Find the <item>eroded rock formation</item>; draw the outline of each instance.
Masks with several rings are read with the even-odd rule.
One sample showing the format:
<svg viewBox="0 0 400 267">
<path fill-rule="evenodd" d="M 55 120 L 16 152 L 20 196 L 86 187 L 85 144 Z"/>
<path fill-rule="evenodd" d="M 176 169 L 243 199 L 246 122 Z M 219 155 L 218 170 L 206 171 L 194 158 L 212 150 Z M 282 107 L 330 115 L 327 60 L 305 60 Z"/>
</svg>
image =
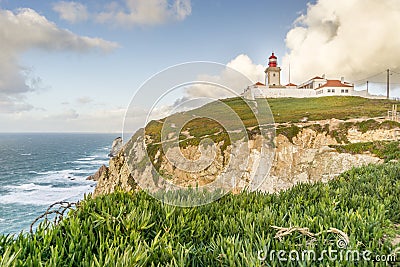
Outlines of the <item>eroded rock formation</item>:
<svg viewBox="0 0 400 267">
<path fill-rule="evenodd" d="M 325 182 L 354 167 L 370 164 L 382 163 L 383 160 L 371 154 L 357 154 L 339 153 L 328 145 L 338 145 L 337 138 L 332 137 L 326 130 L 318 130 L 297 124 L 301 130 L 291 139 L 281 134 L 277 135 L 274 140 L 275 150 L 269 174 L 258 189 L 265 192 L 276 192 L 287 189 L 298 183 L 321 181 Z M 158 153 L 152 163 L 147 158 L 142 135 L 136 134 L 125 147 L 111 160 L 107 171 L 103 171 L 95 190 L 94 195 L 107 194 L 118 188 L 129 191 L 139 189 L 138 183 L 144 187 L 156 190 L 166 188 L 169 183 L 184 186 L 191 186 L 207 184 L 215 179 L 217 175 L 223 172 L 230 158 L 232 145 L 228 146 L 225 150 L 221 150 L 222 143 L 217 144 L 215 160 L 208 168 L 193 174 L 189 174 L 173 166 L 164 154 Z M 246 188 L 257 175 L 264 175 L 264 173 L 257 173 L 252 169 L 253 163 L 260 160 L 260 144 L 256 138 L 247 143 L 234 144 L 238 147 L 245 145 L 250 149 L 250 154 L 242 160 L 247 164 L 235 164 L 229 171 L 229 176 L 240 176 L 235 186 L 238 191 Z M 354 127 L 350 127 L 345 133 L 349 143 L 385 140 L 394 140 L 399 129 L 376 129 L 365 132 L 360 131 Z M 199 156 L 198 146 L 188 146 L 180 150 L 186 158 L 195 159 Z M 158 172 L 168 179 L 159 179 L 152 165 L 158 165 Z M 124 149 L 128 150 L 129 160 L 124 153 Z M 235 157 L 240 158 L 240 152 Z M 131 165 L 127 164 L 128 160 Z"/>
</svg>

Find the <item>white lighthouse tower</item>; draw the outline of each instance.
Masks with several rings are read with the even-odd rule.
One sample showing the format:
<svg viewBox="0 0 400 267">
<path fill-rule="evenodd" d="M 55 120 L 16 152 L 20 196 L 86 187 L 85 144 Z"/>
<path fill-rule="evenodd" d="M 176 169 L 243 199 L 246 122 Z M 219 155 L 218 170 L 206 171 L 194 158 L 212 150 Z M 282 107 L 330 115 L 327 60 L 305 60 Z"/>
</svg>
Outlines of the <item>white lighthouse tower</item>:
<svg viewBox="0 0 400 267">
<path fill-rule="evenodd" d="M 265 77 L 265 82 L 268 86 L 270 88 L 274 88 L 272 87 L 278 88 L 282 87 L 281 83 L 280 82 L 280 73 L 281 69 L 282 68 L 278 67 L 277 61 L 277 57 L 276 57 L 273 52 L 272 54 L 269 58 L 269 61 L 268 66 L 265 71 L 266 76 Z"/>
</svg>

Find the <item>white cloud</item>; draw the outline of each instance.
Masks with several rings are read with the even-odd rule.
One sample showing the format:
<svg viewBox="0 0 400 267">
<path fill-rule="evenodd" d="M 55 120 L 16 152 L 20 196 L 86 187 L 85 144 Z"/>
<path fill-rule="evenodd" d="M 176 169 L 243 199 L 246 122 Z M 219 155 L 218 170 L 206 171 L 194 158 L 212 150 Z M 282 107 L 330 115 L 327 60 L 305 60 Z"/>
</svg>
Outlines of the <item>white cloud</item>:
<svg viewBox="0 0 400 267">
<path fill-rule="evenodd" d="M 122 6 L 114 2 L 108 6 L 108 10 L 100 13 L 96 15 L 96 21 L 103 23 L 108 23 L 125 26 L 146 25 L 156 25 L 165 23 L 169 21 L 181 21 L 191 14 L 191 4 L 190 0 L 125 0 L 125 6 Z"/>
<path fill-rule="evenodd" d="M 80 3 L 76 2 L 70 2 L 63 1 L 53 4 L 53 10 L 59 14 L 60 18 L 69 22 L 74 23 L 85 21 L 89 18 L 89 15 L 86 6 Z"/>
<path fill-rule="evenodd" d="M 226 65 L 227 67 L 220 75 L 211 77 L 207 76 L 199 77 L 199 80 L 204 80 L 213 82 L 221 85 L 227 87 L 233 91 L 239 94 L 249 85 L 258 81 L 264 82 L 264 67 L 261 65 L 255 65 L 252 61 L 247 55 L 241 54 L 232 60 Z M 222 89 L 209 85 L 203 85 L 194 85 L 187 89 L 187 93 L 189 97 L 204 97 L 217 98 L 233 97 L 234 95 Z M 242 74 L 249 79 L 247 79 L 237 73 L 238 72 Z"/>
<path fill-rule="evenodd" d="M 54 115 L 46 116 L 46 118 L 52 120 L 56 120 L 64 122 L 65 121 L 74 120 L 78 119 L 79 115 L 79 113 L 74 109 L 70 109 Z"/>
<path fill-rule="evenodd" d="M 31 110 L 33 106 L 25 102 L 23 97 L 19 95 L 13 96 L 7 96 L 3 94 L 0 91 L 0 113 L 13 113 Z"/>
<path fill-rule="evenodd" d="M 258 64 L 258 65 L 254 64 L 250 58 L 246 55 L 245 54 L 241 54 L 232 60 L 227 64 L 227 66 L 236 70 L 245 75 L 251 80 L 254 82 L 264 82 L 264 70 L 266 68 L 262 65 Z"/>
<path fill-rule="evenodd" d="M 5 114 L 0 112 L 0 117 L 1 131 L 12 132 L 20 131 L 23 132 L 117 132 L 122 133 L 123 117 L 125 113 L 125 109 L 121 108 L 109 108 L 107 109 L 97 109 L 86 113 L 73 109 L 66 109 L 56 114 L 48 115 L 46 111 L 41 111 L 33 110 L 32 112 L 28 112 L 16 114 Z"/>
<path fill-rule="evenodd" d="M 45 17 L 40 15 L 35 11 L 28 8 L 19 9 L 15 12 L 0 9 L 0 41 L 1 45 L 0 54 L 0 109 L 4 112 L 15 112 L 27 110 L 33 107 L 25 102 L 24 97 L 25 93 L 35 90 L 35 85 L 41 80 L 24 75 L 26 68 L 19 66 L 18 59 L 21 54 L 29 49 L 36 48 L 48 51 L 65 51 L 86 52 L 95 49 L 99 49 L 104 51 L 108 51 L 117 47 L 116 43 L 106 41 L 99 38 L 92 38 L 84 36 L 79 36 L 67 30 L 58 28 L 53 22 L 48 21 Z"/>
<path fill-rule="evenodd" d="M 283 66 L 287 66 L 290 60 L 292 81 L 301 82 L 316 75 L 326 74 L 330 77 L 339 77 L 344 76 L 350 80 L 357 80 L 377 73 L 389 68 L 399 71 L 400 65 L 400 53 L 398 49 L 400 45 L 400 4 L 398 0 L 338 0 L 334 1 L 328 0 L 319 0 L 316 4 L 308 6 L 307 13 L 298 18 L 293 29 L 289 31 L 286 37 L 286 43 L 289 53 L 285 56 Z"/>
<path fill-rule="evenodd" d="M 87 104 L 93 102 L 93 99 L 89 97 L 85 96 L 84 97 L 80 97 L 76 99 L 77 103 L 80 104 Z"/>
</svg>

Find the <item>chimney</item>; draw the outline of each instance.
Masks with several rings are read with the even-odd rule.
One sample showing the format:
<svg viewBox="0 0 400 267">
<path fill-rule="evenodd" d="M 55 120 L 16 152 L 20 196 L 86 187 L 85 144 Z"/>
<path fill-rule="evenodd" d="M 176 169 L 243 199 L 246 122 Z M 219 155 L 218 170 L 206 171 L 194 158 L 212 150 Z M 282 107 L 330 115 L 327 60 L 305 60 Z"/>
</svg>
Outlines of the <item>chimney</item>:
<svg viewBox="0 0 400 267">
<path fill-rule="evenodd" d="M 341 83 L 344 83 L 344 77 L 341 77 Z"/>
<path fill-rule="evenodd" d="M 325 79 L 326 75 L 324 74 L 323 73 L 322 78 Z"/>
</svg>

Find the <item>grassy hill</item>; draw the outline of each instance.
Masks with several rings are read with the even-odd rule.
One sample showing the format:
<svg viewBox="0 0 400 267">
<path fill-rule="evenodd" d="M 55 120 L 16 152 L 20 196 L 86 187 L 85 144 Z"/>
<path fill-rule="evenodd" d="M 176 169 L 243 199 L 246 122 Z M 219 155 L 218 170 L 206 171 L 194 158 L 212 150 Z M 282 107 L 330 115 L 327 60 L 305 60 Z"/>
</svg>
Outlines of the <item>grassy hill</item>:
<svg viewBox="0 0 400 267">
<path fill-rule="evenodd" d="M 268 104 L 272 112 L 273 118 L 267 114 L 264 119 L 264 122 L 288 123 L 293 122 L 298 122 L 306 116 L 309 121 L 322 120 L 334 118 L 344 120 L 354 118 L 383 117 L 387 116 L 387 111 L 391 109 L 393 104 L 400 104 L 400 102 L 391 100 L 379 99 L 369 99 L 358 97 L 354 97 L 330 96 L 332 97 L 310 98 L 286 98 L 268 99 Z M 194 114 L 208 116 L 212 115 L 217 118 L 221 118 L 225 125 L 221 125 L 217 122 L 207 118 L 195 118 L 183 125 L 182 131 L 187 135 L 179 134 L 180 147 L 185 147 L 189 145 L 193 145 L 197 146 L 203 138 L 209 138 L 216 142 L 225 142 L 221 148 L 224 149 L 231 143 L 228 133 L 224 127 L 226 125 L 234 125 L 236 120 L 232 113 L 225 107 L 217 102 L 213 102 L 197 109 L 182 113 L 175 114 L 167 118 L 170 123 L 177 124 Z M 240 119 L 246 129 L 249 139 L 260 133 L 259 123 L 248 104 L 241 98 L 231 98 L 220 100 L 235 112 Z M 149 122 L 145 129 L 145 134 L 149 136 L 147 144 L 147 151 L 151 159 L 154 160 L 161 146 L 161 133 L 166 119 L 162 119 Z M 348 128 L 353 126 L 363 131 L 367 128 L 387 128 L 400 126 L 399 123 L 391 122 L 379 123 L 372 120 L 366 122 L 356 123 L 347 122 L 338 129 L 328 133 L 339 142 L 347 142 L 346 136 Z M 291 140 L 301 130 L 295 125 L 291 125 L 277 128 L 277 134 L 282 134 L 286 136 Z M 258 106 L 262 111 L 263 107 L 266 103 L 264 100 L 258 100 Z M 329 131 L 329 124 L 328 127 L 323 126 L 322 131 Z M 310 127 L 321 128 L 319 125 L 310 126 Z M 169 125 L 166 125 L 167 133 Z"/>
<path fill-rule="evenodd" d="M 352 118 L 387 116 L 387 111 L 392 109 L 392 104 L 400 104 L 400 102 L 391 100 L 379 99 L 369 99 L 358 97 L 339 97 L 331 96 L 333 97 L 310 98 L 298 99 L 294 98 L 268 99 L 268 101 L 276 122 L 297 122 L 304 117 L 308 117 L 311 120 L 322 120 L 334 118 L 344 120 Z"/>
<path fill-rule="evenodd" d="M 281 261 L 275 256 L 271 261 L 269 257 L 264 261 L 259 259 L 258 255 L 269 255 L 272 250 L 296 251 L 313 250 L 320 256 L 324 250 L 352 251 L 371 251 L 370 258 L 374 260 L 377 255 L 389 255 L 395 247 L 391 242 L 394 235 L 399 234 L 400 211 L 400 164 L 386 164 L 378 166 L 369 166 L 351 170 L 343 174 L 339 178 L 328 183 L 302 184 L 279 194 L 243 193 L 236 195 L 228 195 L 209 205 L 193 208 L 182 208 L 165 205 L 142 192 L 136 194 L 119 192 L 93 199 L 89 196 L 58 225 L 45 231 L 43 223 L 33 235 L 20 235 L 14 238 L 4 236 L 0 238 L 0 266 L 329 266 L 387 266 L 386 262 L 360 261 L 331 261 L 326 254 L 319 260 Z M 322 233 L 317 236 L 311 237 L 296 231 L 289 235 L 276 238 L 277 230 L 271 226 L 308 228 L 309 233 Z M 329 231 L 332 227 L 345 232 L 349 238 L 348 247 L 344 250 L 337 247 L 338 235 Z"/>
<path fill-rule="evenodd" d="M 309 121 L 320 120 L 324 120 L 334 118 L 344 120 L 353 118 L 372 117 L 383 117 L 387 116 L 387 111 L 391 109 L 393 104 L 400 104 L 400 102 L 391 100 L 379 99 L 369 99 L 358 97 L 341 97 L 330 96 L 332 97 L 310 98 L 284 98 L 268 99 L 268 103 L 272 113 L 274 121 L 278 123 L 295 122 L 299 122 L 302 118 L 307 117 Z M 248 104 L 240 98 L 221 99 L 221 101 L 231 108 L 239 117 L 243 123 L 248 129 L 259 125 Z M 224 131 L 222 126 L 205 118 L 198 118 L 191 121 L 185 125 L 182 130 L 189 132 L 191 136 L 198 137 L 208 134 L 213 134 Z M 186 112 L 185 114 L 210 115 L 223 119 L 227 122 L 235 120 L 232 115 L 221 105 L 216 102 L 213 102 L 194 110 Z M 155 142 L 159 142 L 160 138 L 159 134 L 163 125 L 164 119 L 156 121 L 151 121 L 146 128 L 146 134 L 150 135 Z M 178 122 L 183 119 L 182 112 L 169 117 L 169 120 Z M 258 101 L 259 106 L 265 105 L 265 101 Z"/>
</svg>

